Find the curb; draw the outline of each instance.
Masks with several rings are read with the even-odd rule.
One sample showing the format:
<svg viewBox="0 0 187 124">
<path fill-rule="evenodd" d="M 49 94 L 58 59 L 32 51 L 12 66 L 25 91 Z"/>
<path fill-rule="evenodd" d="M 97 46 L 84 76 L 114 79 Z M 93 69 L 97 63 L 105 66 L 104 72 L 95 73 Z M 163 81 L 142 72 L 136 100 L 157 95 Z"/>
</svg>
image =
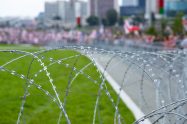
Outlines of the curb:
<svg viewBox="0 0 187 124">
<path fill-rule="evenodd" d="M 104 75 L 107 80 L 113 88 L 114 89 L 116 93 L 117 93 L 121 92 L 120 93 L 120 97 L 122 100 L 131 111 L 135 117 L 136 121 L 137 120 L 145 116 L 145 115 L 141 110 L 133 101 L 127 94 L 124 90 L 121 90 L 120 92 L 120 86 L 119 85 L 110 75 L 106 70 L 104 74 Z M 104 68 L 95 60 L 96 67 L 97 66 L 100 70 L 102 72 L 104 72 Z M 150 120 L 146 120 L 143 122 L 139 124 L 151 124 Z"/>
</svg>

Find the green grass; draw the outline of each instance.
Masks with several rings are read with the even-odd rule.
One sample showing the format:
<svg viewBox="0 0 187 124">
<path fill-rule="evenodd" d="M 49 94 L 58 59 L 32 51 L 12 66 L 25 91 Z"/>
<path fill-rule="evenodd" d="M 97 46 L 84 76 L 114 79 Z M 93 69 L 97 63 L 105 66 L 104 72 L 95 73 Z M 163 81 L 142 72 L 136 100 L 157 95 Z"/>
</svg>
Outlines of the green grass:
<svg viewBox="0 0 187 124">
<path fill-rule="evenodd" d="M 98 81 L 98 84 L 94 84 L 94 82 L 90 80 L 81 74 L 77 77 L 71 85 L 69 94 L 67 98 L 66 105 L 65 107 L 70 119 L 72 124 L 88 124 L 92 123 L 95 103 L 96 101 L 98 90 L 99 85 L 102 80 L 98 77 L 100 76 L 95 67 L 92 65 L 85 69 L 84 73 L 88 75 L 93 79 Z M 26 81 L 5 71 L 0 71 L 0 124 L 7 124 L 16 123 L 20 107 L 22 101 L 22 97 L 24 93 L 24 88 L 26 85 Z M 35 87 L 32 84 L 29 90 L 30 95 L 27 97 L 23 115 L 21 119 L 21 123 L 34 124 L 52 124 L 57 123 L 60 111 L 57 105 L 47 96 L 40 90 Z M 73 77 L 77 74 L 71 70 L 73 65 L 79 70 L 91 61 L 85 56 L 80 56 L 79 59 L 75 58 L 69 59 L 62 62 L 64 64 L 55 64 L 47 68 L 53 78 L 56 89 L 60 96 L 60 99 L 63 101 L 68 82 L 68 80 L 73 78 L 70 75 L 71 72 Z M 96 119 L 96 123 L 109 124 L 114 123 L 114 115 L 115 111 L 110 100 L 106 95 L 104 91 L 101 91 L 101 97 L 99 103 L 99 113 L 97 113 Z M 29 79 L 34 78 L 36 83 L 42 86 L 42 88 L 50 92 L 54 96 L 55 96 L 47 77 L 44 72 L 39 73 L 37 78 L 33 75 L 38 72 L 42 68 L 38 61 L 34 60 L 31 67 L 30 72 L 28 76 Z M 50 62 L 48 58 L 54 58 L 54 60 L 57 60 L 71 56 L 79 55 L 79 53 L 74 51 L 68 50 L 56 50 L 41 54 L 39 57 L 45 56 L 43 61 L 47 67 Z M 27 75 L 29 66 L 33 58 L 32 56 L 27 56 L 10 64 L 5 67 L 10 70 L 15 70 L 18 74 L 22 74 Z M 128 108 L 124 104 L 122 101 L 120 101 L 119 110 L 124 122 L 128 124 L 133 123 L 134 117 Z M 2 65 L 16 57 L 22 56 L 22 54 L 10 53 L 6 53 L 0 52 L 0 65 Z M 8 49 L 19 49 L 29 51 L 36 51 L 41 49 L 41 48 L 29 46 L 8 46 L 4 45 L 0 47 L 1 50 Z M 108 83 L 106 82 L 109 91 L 115 103 L 117 99 L 117 96 Z M 67 123 L 63 115 L 61 123 Z M 69 67 L 64 66 L 68 63 Z"/>
</svg>

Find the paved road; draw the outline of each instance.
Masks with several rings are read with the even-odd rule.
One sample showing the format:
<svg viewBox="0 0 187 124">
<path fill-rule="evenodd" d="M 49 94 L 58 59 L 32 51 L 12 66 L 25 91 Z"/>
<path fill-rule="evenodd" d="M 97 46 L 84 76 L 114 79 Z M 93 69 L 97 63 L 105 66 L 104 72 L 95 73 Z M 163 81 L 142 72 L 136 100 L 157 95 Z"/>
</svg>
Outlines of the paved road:
<svg viewBox="0 0 187 124">
<path fill-rule="evenodd" d="M 124 90 L 132 99 L 140 108 L 147 108 L 143 102 L 141 96 L 140 87 L 140 83 L 143 73 L 143 71 L 137 67 L 133 65 L 131 67 L 126 75 L 126 77 L 125 74 L 126 72 L 131 63 L 129 62 L 125 62 L 121 59 L 117 57 L 113 59 L 109 65 L 106 71 L 110 74 L 117 83 L 121 86 L 123 82 L 123 88 Z M 146 101 L 150 103 L 149 104 L 150 109 L 145 109 L 145 111 L 143 112 L 147 113 L 154 108 L 155 108 L 156 104 L 155 103 L 155 93 L 151 91 L 154 91 L 154 87 L 150 79 L 144 78 L 144 85 L 143 85 L 145 89 L 149 89 L 148 90 L 144 90 L 144 94 L 146 98 Z M 94 55 L 95 60 L 104 68 L 105 68 L 107 63 L 111 58 L 112 57 L 105 55 L 107 56 Z M 123 79 L 124 77 L 125 76 L 125 80 Z"/>
<path fill-rule="evenodd" d="M 152 55 L 145 55 L 147 56 L 142 55 L 144 59 L 141 60 L 143 61 L 138 61 L 136 57 L 129 59 L 125 59 L 125 60 L 119 57 L 111 55 L 94 53 L 93 56 L 96 61 L 104 68 L 106 67 L 107 66 L 107 69 L 106 68 L 107 73 L 111 75 L 116 82 L 120 85 L 124 84 L 123 89 L 131 98 L 136 104 L 144 113 L 145 114 L 147 114 L 156 109 L 162 106 L 170 103 L 185 96 L 183 95 L 184 93 L 181 89 L 176 82 L 181 78 L 177 76 L 177 72 L 180 72 L 180 67 L 182 66 L 175 65 L 178 70 L 174 70 L 175 68 L 170 69 L 172 73 L 168 72 L 168 71 L 170 67 L 171 63 L 167 63 L 166 61 L 157 58 L 155 62 L 155 60 L 152 60 L 156 57 Z M 111 60 L 112 57 L 112 60 L 108 66 L 107 65 L 107 63 Z M 171 122 L 161 122 L 164 123 L 169 123 Z M 144 63 L 145 59 L 147 62 Z M 127 57 L 128 58 L 131 56 Z M 157 63 L 159 64 L 154 64 Z M 124 77 L 125 74 L 125 79 Z"/>
</svg>

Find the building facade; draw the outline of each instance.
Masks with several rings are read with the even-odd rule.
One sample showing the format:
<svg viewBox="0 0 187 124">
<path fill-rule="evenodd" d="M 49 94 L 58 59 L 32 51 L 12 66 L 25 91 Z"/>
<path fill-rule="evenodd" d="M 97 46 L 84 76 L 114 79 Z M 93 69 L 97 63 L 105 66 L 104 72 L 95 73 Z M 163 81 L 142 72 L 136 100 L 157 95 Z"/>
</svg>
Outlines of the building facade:
<svg viewBox="0 0 187 124">
<path fill-rule="evenodd" d="M 72 2 L 68 1 L 57 1 L 55 2 L 46 2 L 45 5 L 45 10 L 44 14 L 45 16 L 45 20 L 48 22 L 55 22 L 54 18 L 57 17 L 61 19 L 57 21 L 59 22 L 58 23 L 68 27 L 72 26 L 76 26 L 76 18 L 79 16 L 85 25 L 85 20 L 88 16 L 87 10 L 88 4 L 87 2 L 81 1 Z"/>
<path fill-rule="evenodd" d="M 56 19 L 53 19 L 57 17 L 61 20 L 58 21 L 62 21 L 60 22 L 66 25 L 71 25 L 75 23 L 75 5 L 70 3 L 71 2 L 65 1 L 57 1 L 55 2 L 46 2 L 45 5 L 45 20 L 47 21 L 51 21 L 51 22 Z"/>
<path fill-rule="evenodd" d="M 125 6 L 127 7 L 122 6 L 121 8 L 120 6 L 120 16 L 144 16 L 144 14 L 145 12 L 143 8 L 139 7 L 129 6 Z"/>
<path fill-rule="evenodd" d="M 135 15 L 139 15 L 143 13 L 144 13 L 145 18 L 149 19 L 151 18 L 151 14 L 154 14 L 156 18 L 161 18 L 163 16 L 174 16 L 178 13 L 181 12 L 185 14 L 187 14 L 187 0 L 122 0 L 122 6 L 120 8 L 120 15 L 125 16 Z M 162 1 L 163 3 L 160 2 Z"/>
<path fill-rule="evenodd" d="M 154 13 L 156 16 L 158 13 L 158 0 L 146 0 L 145 4 L 146 2 L 145 13 L 145 18 L 148 18 L 146 19 L 151 18 L 151 13 Z"/>
<path fill-rule="evenodd" d="M 81 19 L 81 24 L 84 25 L 86 24 L 86 19 L 87 19 L 89 15 L 88 14 L 88 2 L 82 1 L 77 1 L 75 4 L 75 13 L 76 19 L 79 18 Z"/>
<path fill-rule="evenodd" d="M 145 12 L 146 1 L 144 0 L 131 0 L 131 3 L 130 0 L 123 0 L 123 3 L 121 7 L 120 8 L 120 15 L 123 16 L 130 16 L 134 15 L 136 16 L 140 15 L 144 16 Z"/>
<path fill-rule="evenodd" d="M 58 15 L 58 6 L 57 2 L 46 2 L 45 5 L 45 19 L 51 19 Z"/>
<path fill-rule="evenodd" d="M 122 6 L 138 6 L 138 0 L 122 0 Z"/>
<path fill-rule="evenodd" d="M 146 0 L 138 0 L 138 6 L 142 8 L 145 8 L 146 4 Z"/>
<path fill-rule="evenodd" d="M 116 9 L 114 10 L 118 11 L 117 6 L 118 8 L 118 0 L 89 0 L 90 7 L 89 5 L 90 11 L 90 15 L 95 15 L 99 17 L 104 18 L 106 15 L 107 11 L 111 9 Z"/>
<path fill-rule="evenodd" d="M 187 0 L 165 0 L 165 4 L 164 9 L 166 15 L 169 16 L 174 16 L 179 12 L 183 12 L 181 13 L 187 14 Z"/>
</svg>

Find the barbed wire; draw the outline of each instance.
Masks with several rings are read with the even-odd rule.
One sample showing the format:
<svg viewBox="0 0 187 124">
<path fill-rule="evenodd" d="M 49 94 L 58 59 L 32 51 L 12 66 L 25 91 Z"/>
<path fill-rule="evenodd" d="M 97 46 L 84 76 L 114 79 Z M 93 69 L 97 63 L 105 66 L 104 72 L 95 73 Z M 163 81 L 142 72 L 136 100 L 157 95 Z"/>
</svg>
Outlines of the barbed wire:
<svg viewBox="0 0 187 124">
<path fill-rule="evenodd" d="M 140 118 L 136 118 L 135 124 L 141 124 L 148 120 L 152 123 L 167 124 L 181 124 L 186 123 L 187 117 L 187 81 L 186 83 L 187 75 L 187 65 L 185 64 L 187 61 L 187 50 L 172 50 L 152 51 L 152 52 L 144 50 L 137 51 L 131 50 L 115 51 L 117 50 L 107 50 L 93 47 L 79 46 L 65 46 L 57 48 L 49 48 L 35 52 L 31 52 L 20 50 L 0 50 L 0 56 L 2 52 L 8 56 L 10 53 L 12 58 L 1 62 L 0 68 L 0 72 L 5 72 L 9 74 L 20 78 L 25 82 L 24 93 L 21 100 L 21 104 L 16 123 L 19 124 L 24 120 L 24 115 L 25 105 L 30 93 L 29 90 L 32 85 L 57 105 L 60 111 L 57 122 L 58 124 L 62 123 L 62 119 L 64 118 L 67 124 L 71 124 L 72 123 L 67 111 L 66 105 L 69 105 L 68 98 L 70 92 L 74 92 L 71 89 L 75 84 L 76 79 L 81 75 L 86 79 L 93 83 L 91 85 L 97 86 L 97 93 L 95 93 L 95 103 L 93 113 L 92 123 L 95 124 L 97 119 L 99 119 L 99 123 L 102 123 L 102 117 L 100 113 L 100 100 L 103 92 L 111 103 L 111 106 L 114 110 L 114 124 L 118 124 L 125 123 L 125 120 L 121 113 L 119 105 L 121 98 L 121 94 L 123 90 L 129 95 L 145 115 Z M 51 76 L 54 72 L 50 72 L 50 68 L 55 68 L 56 65 L 60 65 L 69 70 L 69 74 L 67 76 L 66 74 L 67 80 L 66 88 L 62 91 L 57 90 L 58 87 L 55 84 L 55 77 Z M 119 92 L 117 92 L 115 98 L 114 97 L 109 90 L 105 73 L 108 73 L 116 82 L 120 87 Z M 13 67 L 9 66 L 19 62 L 21 60 L 26 59 L 30 57 L 29 65 L 24 69 L 28 71 L 21 73 Z M 95 67 L 97 73 L 97 77 L 95 77 L 91 74 L 85 71 L 91 67 Z M 78 68 L 79 61 L 81 61 L 82 57 L 86 57 L 90 61 Z M 42 77 L 46 77 L 48 80 L 40 84 L 36 78 Z M 67 50 L 76 51 L 73 55 L 63 56 Z M 35 68 L 36 64 L 39 66 L 38 70 L 34 72 L 30 71 Z M 48 84 L 51 89 L 47 89 L 41 85 Z M 56 58 L 54 54 L 62 54 L 61 58 Z M 98 64 L 104 68 L 102 71 L 98 66 Z M 50 55 L 47 53 L 53 53 Z M 59 94 L 63 92 L 63 94 Z"/>
</svg>

